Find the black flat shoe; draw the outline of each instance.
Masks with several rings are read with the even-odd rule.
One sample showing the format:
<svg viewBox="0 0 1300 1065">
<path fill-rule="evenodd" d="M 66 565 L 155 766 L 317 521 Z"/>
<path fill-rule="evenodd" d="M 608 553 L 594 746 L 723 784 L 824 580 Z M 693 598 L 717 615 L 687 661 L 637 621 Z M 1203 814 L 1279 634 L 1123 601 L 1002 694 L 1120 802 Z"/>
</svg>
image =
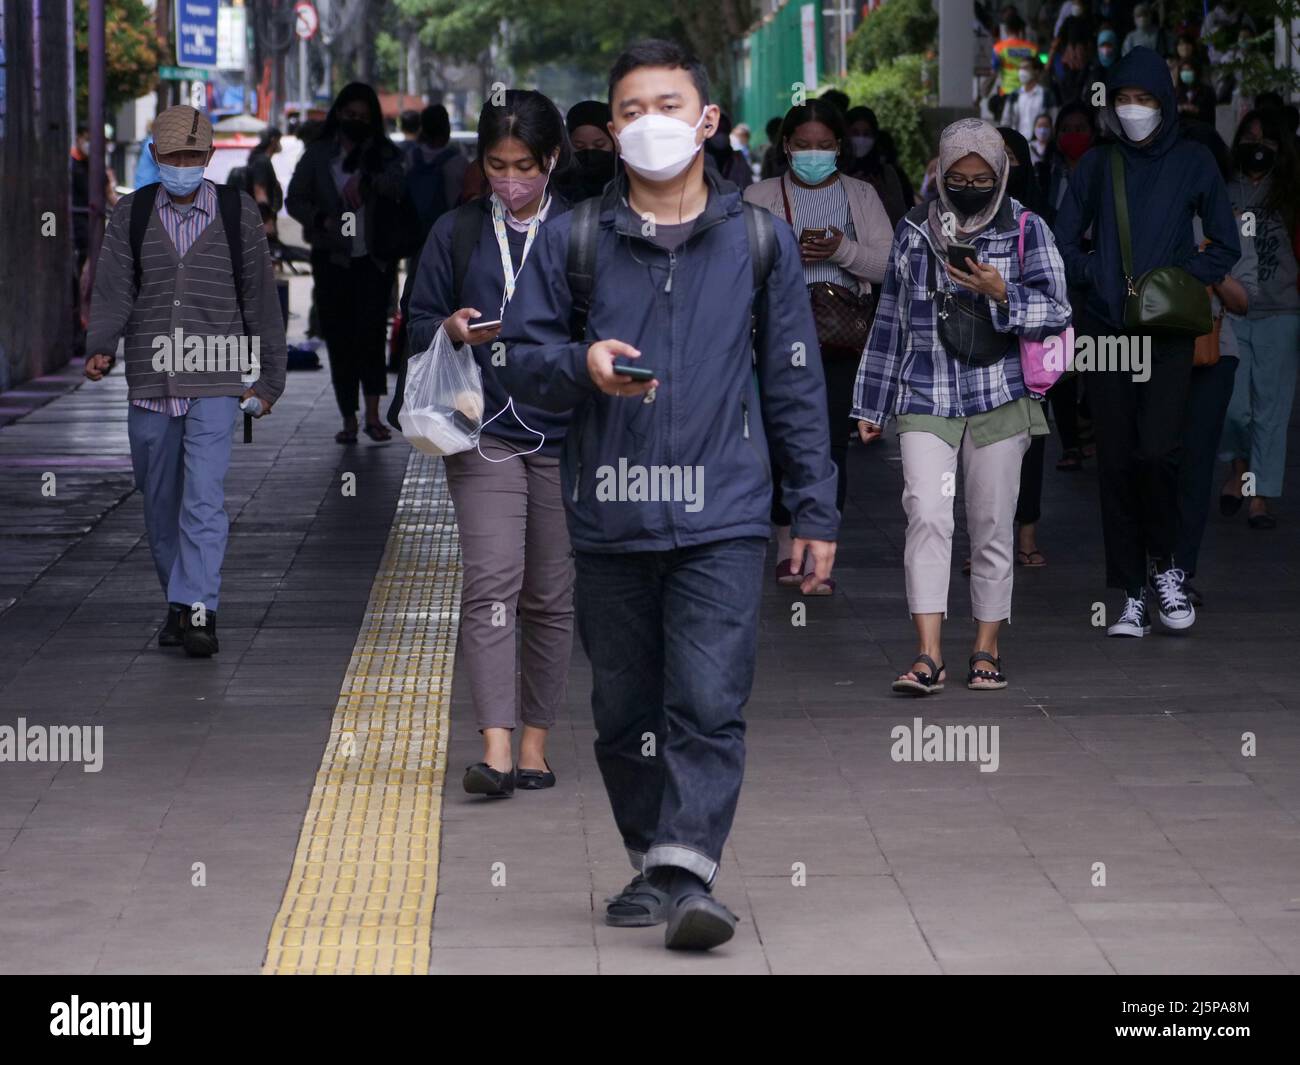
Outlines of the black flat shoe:
<svg viewBox="0 0 1300 1065">
<path fill-rule="evenodd" d="M 494 769 L 484 762 L 472 764 L 467 768 L 463 781 L 464 790 L 468 793 L 482 795 L 489 798 L 503 798 L 513 796 L 516 786 L 516 777 L 514 768 L 503 773 Z"/>
<path fill-rule="evenodd" d="M 550 768 L 549 763 L 545 763 L 547 768 L 543 770 L 515 768 L 516 785 L 519 790 L 541 790 L 556 786 L 556 776 Z"/>
<path fill-rule="evenodd" d="M 1253 515 L 1248 518 L 1248 527 L 1254 530 L 1274 530 L 1277 526 L 1277 520 L 1272 514 L 1266 513 Z"/>
<path fill-rule="evenodd" d="M 739 918 L 709 894 L 693 893 L 679 897 L 671 907 L 665 937 L 665 947 L 672 950 L 707 951 L 732 939 Z"/>
<path fill-rule="evenodd" d="M 204 626 L 185 625 L 182 641 L 186 654 L 191 657 L 209 657 L 219 652 L 219 645 L 216 633 L 216 620 L 215 611 L 208 611 Z"/>
<path fill-rule="evenodd" d="M 188 610 L 183 604 L 169 603 L 167 619 L 158 636 L 158 643 L 160 647 L 177 647 L 182 646 Z"/>
<path fill-rule="evenodd" d="M 1225 517 L 1231 517 L 1236 515 L 1240 510 L 1244 502 L 1244 497 L 1237 495 L 1225 494 L 1221 494 L 1219 498 L 1219 510 L 1221 515 Z"/>
</svg>

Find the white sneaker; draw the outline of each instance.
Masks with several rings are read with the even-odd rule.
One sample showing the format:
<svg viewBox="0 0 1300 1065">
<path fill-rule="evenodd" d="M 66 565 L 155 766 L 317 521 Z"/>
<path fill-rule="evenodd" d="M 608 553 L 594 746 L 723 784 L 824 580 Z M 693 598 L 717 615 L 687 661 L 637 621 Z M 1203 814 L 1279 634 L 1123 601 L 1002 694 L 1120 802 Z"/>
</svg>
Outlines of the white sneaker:
<svg viewBox="0 0 1300 1065">
<path fill-rule="evenodd" d="M 1161 572 L 1152 571 L 1149 577 L 1149 587 L 1155 599 L 1158 616 L 1165 627 L 1175 631 L 1189 629 L 1195 623 L 1195 610 L 1185 590 L 1186 577 L 1184 571 L 1173 566 Z"/>
<path fill-rule="evenodd" d="M 1127 637 L 1140 638 L 1149 634 L 1151 630 L 1145 596 L 1127 598 L 1122 612 L 1118 620 L 1107 628 L 1107 637 Z"/>
</svg>

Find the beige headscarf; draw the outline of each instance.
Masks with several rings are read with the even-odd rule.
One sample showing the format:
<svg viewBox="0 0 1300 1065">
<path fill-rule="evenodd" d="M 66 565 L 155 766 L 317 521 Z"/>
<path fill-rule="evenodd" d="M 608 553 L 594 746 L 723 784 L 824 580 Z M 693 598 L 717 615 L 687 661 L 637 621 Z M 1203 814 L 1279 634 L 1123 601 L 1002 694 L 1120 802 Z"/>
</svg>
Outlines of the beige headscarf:
<svg viewBox="0 0 1300 1065">
<path fill-rule="evenodd" d="M 955 219 L 956 237 L 969 237 L 984 229 L 997 213 L 1005 197 L 1010 167 L 1003 137 L 991 123 L 975 118 L 965 118 L 952 123 L 944 129 L 940 137 L 937 175 L 938 199 L 931 202 L 928 215 L 928 225 L 932 242 L 941 255 L 946 254 L 949 238 L 945 233 L 942 218 L 949 211 Z M 949 200 L 944 179 L 949 167 L 972 152 L 983 159 L 998 177 L 994 196 L 987 207 L 976 215 L 964 219 Z"/>
</svg>

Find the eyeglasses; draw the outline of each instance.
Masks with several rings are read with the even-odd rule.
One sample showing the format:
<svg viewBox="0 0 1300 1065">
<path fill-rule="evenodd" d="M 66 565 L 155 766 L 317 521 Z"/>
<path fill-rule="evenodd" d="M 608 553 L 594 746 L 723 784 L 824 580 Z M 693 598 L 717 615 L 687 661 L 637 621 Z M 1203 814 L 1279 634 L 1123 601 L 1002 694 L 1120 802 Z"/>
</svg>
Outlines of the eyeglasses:
<svg viewBox="0 0 1300 1065">
<path fill-rule="evenodd" d="M 983 176 L 973 179 L 968 179 L 960 175 L 947 175 L 944 182 L 949 188 L 960 190 L 971 188 L 982 191 L 993 189 L 997 183 L 996 177 Z"/>
</svg>

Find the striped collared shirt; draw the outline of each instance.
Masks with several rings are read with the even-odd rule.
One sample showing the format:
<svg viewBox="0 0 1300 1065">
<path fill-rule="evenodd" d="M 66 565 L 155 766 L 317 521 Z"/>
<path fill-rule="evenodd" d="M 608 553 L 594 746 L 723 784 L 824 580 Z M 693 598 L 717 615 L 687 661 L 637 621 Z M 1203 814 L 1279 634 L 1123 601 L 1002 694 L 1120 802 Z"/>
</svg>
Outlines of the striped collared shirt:
<svg viewBox="0 0 1300 1065">
<path fill-rule="evenodd" d="M 188 210 L 178 208 L 163 185 L 158 186 L 155 204 L 161 221 L 179 256 L 183 258 L 214 217 L 218 208 L 214 185 L 205 179 Z M 189 397 L 159 397 L 133 400 L 133 405 L 152 411 L 175 417 L 187 414 L 191 401 Z"/>
</svg>

